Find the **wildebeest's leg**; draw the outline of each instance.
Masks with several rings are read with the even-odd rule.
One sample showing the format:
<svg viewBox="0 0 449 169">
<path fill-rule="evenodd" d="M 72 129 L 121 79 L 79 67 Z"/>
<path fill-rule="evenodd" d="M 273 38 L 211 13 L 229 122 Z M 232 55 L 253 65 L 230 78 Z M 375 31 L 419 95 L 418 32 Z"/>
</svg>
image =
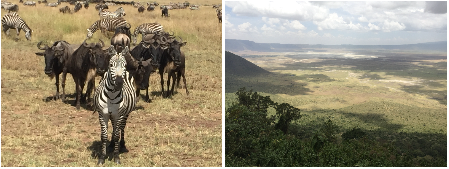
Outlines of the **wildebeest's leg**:
<svg viewBox="0 0 449 169">
<path fill-rule="evenodd" d="M 57 90 L 55 95 L 54 98 L 55 100 L 59 99 L 59 74 L 56 74 L 56 84 L 55 82 L 56 88 Z"/>
<path fill-rule="evenodd" d="M 183 69 L 179 72 L 178 77 L 178 83 L 179 85 L 179 81 L 180 77 L 179 79 L 179 73 L 183 78 L 184 86 L 186 90 L 186 94 L 188 95 L 189 93 L 186 83 L 185 73 L 185 69 Z"/>
<path fill-rule="evenodd" d="M 171 72 L 170 70 L 169 79 L 171 78 L 173 81 L 171 87 L 172 85 L 169 95 L 171 95 L 169 96 L 174 95 L 174 90 L 176 81 L 175 78 L 175 72 L 173 69 Z M 168 84 L 170 84 L 169 82 Z"/>
<path fill-rule="evenodd" d="M 62 93 L 61 100 L 64 101 L 65 101 L 65 84 L 67 72 L 66 70 L 63 70 L 62 79 L 61 88 L 62 86 Z"/>
<path fill-rule="evenodd" d="M 101 139 L 102 143 L 101 150 L 99 157 L 98 163 L 96 164 L 104 164 L 104 162 L 106 155 L 106 146 L 108 139 L 108 135 L 107 131 L 108 127 L 109 116 L 103 116 L 104 113 L 103 112 L 99 112 L 99 120 L 101 128 Z"/>
<path fill-rule="evenodd" d="M 160 84 L 161 82 L 161 88 L 162 92 L 161 90 L 161 95 L 164 96 L 164 83 L 163 74 L 164 74 L 163 70 L 160 69 L 159 71 L 161 80 Z"/>
<path fill-rule="evenodd" d="M 87 105 L 91 106 L 92 105 L 91 92 L 92 94 L 94 87 L 95 89 L 95 78 L 91 79 L 88 83 L 87 90 L 86 88 L 87 101 Z"/>
</svg>

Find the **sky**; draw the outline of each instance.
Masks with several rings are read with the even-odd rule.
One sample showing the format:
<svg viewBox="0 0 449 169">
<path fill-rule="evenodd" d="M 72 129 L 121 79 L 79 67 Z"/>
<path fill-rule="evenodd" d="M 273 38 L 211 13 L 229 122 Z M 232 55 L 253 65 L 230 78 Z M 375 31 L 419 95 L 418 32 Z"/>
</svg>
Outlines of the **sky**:
<svg viewBox="0 0 449 169">
<path fill-rule="evenodd" d="M 411 44 L 442 41 L 447 41 L 447 1 L 441 1 L 428 2 L 422 1 L 412 1 L 408 2 L 400 1 L 349 1 L 343 2 L 329 1 L 225 1 L 225 35 L 226 39 L 233 39 L 248 40 L 260 43 L 305 44 L 313 44 L 336 45 L 346 44 L 359 45 L 392 45 Z"/>
</svg>

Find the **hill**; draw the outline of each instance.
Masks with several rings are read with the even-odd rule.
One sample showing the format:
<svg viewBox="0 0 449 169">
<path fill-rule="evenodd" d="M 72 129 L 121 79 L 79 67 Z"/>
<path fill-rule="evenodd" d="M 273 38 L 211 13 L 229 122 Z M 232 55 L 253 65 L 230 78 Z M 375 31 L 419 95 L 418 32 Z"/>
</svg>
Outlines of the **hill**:
<svg viewBox="0 0 449 169">
<path fill-rule="evenodd" d="M 245 76 L 251 76 L 266 75 L 271 74 L 270 72 L 256 65 L 241 57 L 230 52 L 226 51 L 225 54 L 225 70 L 226 76 L 230 75 Z"/>
</svg>

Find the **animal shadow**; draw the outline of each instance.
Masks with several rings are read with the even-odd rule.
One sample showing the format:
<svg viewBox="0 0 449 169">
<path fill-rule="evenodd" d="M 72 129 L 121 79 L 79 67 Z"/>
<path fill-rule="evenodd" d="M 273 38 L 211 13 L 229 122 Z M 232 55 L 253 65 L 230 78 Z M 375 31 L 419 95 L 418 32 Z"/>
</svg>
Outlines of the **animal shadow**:
<svg viewBox="0 0 449 169">
<path fill-rule="evenodd" d="M 101 153 L 101 149 L 102 143 L 101 141 L 94 141 L 91 145 L 86 148 L 90 151 L 91 151 L 91 157 L 95 159 L 98 159 Z M 106 151 L 106 155 L 105 159 L 109 160 L 107 161 L 112 161 L 113 157 L 113 148 L 109 147 L 110 143 L 111 144 L 109 140 L 107 143 Z M 122 154 L 127 152 L 121 149 L 120 148 L 119 154 Z"/>
</svg>

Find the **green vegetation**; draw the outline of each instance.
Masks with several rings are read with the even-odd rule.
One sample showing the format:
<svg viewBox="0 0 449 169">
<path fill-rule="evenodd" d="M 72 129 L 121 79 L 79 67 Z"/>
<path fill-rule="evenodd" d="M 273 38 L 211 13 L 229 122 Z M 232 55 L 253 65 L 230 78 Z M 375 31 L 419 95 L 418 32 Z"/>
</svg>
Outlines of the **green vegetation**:
<svg viewBox="0 0 449 169">
<path fill-rule="evenodd" d="M 410 133 L 399 132 L 399 133 L 383 130 L 368 130 L 357 127 L 347 129 L 330 119 L 319 119 L 306 125 L 301 124 L 304 118 L 303 112 L 287 103 L 277 103 L 271 100 L 269 96 L 263 96 L 255 92 L 246 90 L 242 88 L 236 92 L 234 97 L 226 97 L 225 132 L 225 159 L 227 167 L 244 166 L 346 166 L 447 166 L 446 134 Z"/>
</svg>

